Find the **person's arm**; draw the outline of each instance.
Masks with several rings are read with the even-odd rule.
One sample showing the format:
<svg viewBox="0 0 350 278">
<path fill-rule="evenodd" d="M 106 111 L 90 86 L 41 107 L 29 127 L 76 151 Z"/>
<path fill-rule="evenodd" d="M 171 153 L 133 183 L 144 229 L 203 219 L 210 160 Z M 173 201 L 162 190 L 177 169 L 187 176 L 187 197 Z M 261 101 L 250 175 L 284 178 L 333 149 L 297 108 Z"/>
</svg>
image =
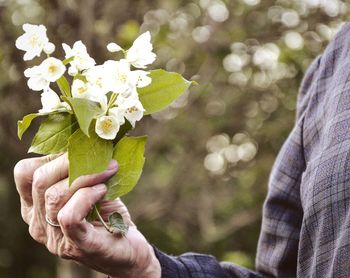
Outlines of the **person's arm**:
<svg viewBox="0 0 350 278">
<path fill-rule="evenodd" d="M 303 219 L 303 210 L 300 197 L 300 187 L 303 173 L 306 167 L 303 138 L 304 122 L 317 82 L 319 71 L 319 67 L 322 56 L 319 56 L 311 65 L 304 77 L 298 97 L 296 123 L 293 130 L 279 153 L 270 177 L 269 190 L 267 197 L 264 204 L 262 225 L 259 242 L 256 263 L 257 271 L 266 275 L 274 277 L 296 277 L 297 268 L 298 250 L 301 226 Z"/>
<path fill-rule="evenodd" d="M 269 188 L 269 192 L 264 204 L 263 219 L 257 255 L 256 265 L 257 271 L 255 272 L 232 263 L 220 263 L 212 256 L 201 254 L 188 253 L 178 256 L 170 256 L 160 251 L 155 248 L 156 255 L 161 265 L 163 278 L 218 277 L 235 277 L 239 278 L 254 277 L 295 277 L 297 268 L 297 255 L 300 229 L 303 215 L 299 192 L 302 173 L 305 168 L 305 164 L 302 135 L 304 116 L 309 100 L 311 87 L 318 68 L 321 57 L 320 55 L 312 64 L 309 68 L 302 83 L 299 94 L 296 121 L 295 126 L 280 152 L 273 168 L 270 179 Z"/>
<path fill-rule="evenodd" d="M 68 159 L 66 155 L 55 157 L 49 156 L 22 160 L 15 166 L 14 175 L 17 189 L 21 198 L 21 210 L 23 219 L 29 226 L 30 235 L 38 242 L 44 244 L 51 253 L 66 259 L 74 260 L 91 268 L 114 277 L 136 278 L 185 277 L 234 277 L 232 273 L 245 273 L 244 269 L 239 268 L 225 267 L 219 264 L 213 256 L 187 253 L 177 258 L 169 256 L 152 247 L 138 230 L 132 221 L 126 207 L 120 200 L 112 201 L 102 201 L 100 210 L 103 217 L 107 219 L 112 212 L 117 211 L 123 216 L 124 221 L 131 226 L 125 237 L 110 234 L 100 223 L 89 224 L 85 219 L 94 204 L 102 200 L 106 192 L 105 182 L 117 171 L 117 163 L 112 161 L 107 170 L 99 174 L 79 177 L 69 188 L 68 181 Z"/>
<path fill-rule="evenodd" d="M 238 278 L 249 277 L 253 278 L 262 277 L 259 273 L 253 271 L 231 263 L 218 262 L 215 257 L 209 255 L 193 253 L 186 253 L 176 257 L 167 255 L 156 248 L 154 248 L 157 257 L 160 263 L 162 271 L 162 278 L 192 278 L 196 277 L 201 278 L 232 278 L 236 277 Z"/>
</svg>

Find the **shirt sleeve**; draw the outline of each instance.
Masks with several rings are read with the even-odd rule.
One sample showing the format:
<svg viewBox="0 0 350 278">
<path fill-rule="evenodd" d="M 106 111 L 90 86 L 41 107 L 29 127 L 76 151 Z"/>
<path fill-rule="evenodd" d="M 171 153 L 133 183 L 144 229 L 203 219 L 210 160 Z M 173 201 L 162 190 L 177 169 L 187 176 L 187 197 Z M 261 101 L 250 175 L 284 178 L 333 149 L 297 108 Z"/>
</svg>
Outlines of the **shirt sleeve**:
<svg viewBox="0 0 350 278">
<path fill-rule="evenodd" d="M 170 256 L 162 252 L 154 247 L 155 253 L 160 263 L 162 272 L 162 278 L 230 278 L 232 277 L 243 278 L 263 277 L 260 275 L 250 270 L 231 263 L 219 263 L 213 256 L 194 253 L 186 253 L 180 256 Z"/>
<path fill-rule="evenodd" d="M 316 83 L 321 57 L 320 55 L 311 65 L 306 73 L 300 88 L 298 100 L 295 126 L 283 146 L 278 155 L 270 176 L 268 194 L 264 203 L 263 212 L 262 224 L 257 252 L 256 263 L 256 267 L 257 271 L 265 276 L 272 277 L 296 277 L 299 240 L 301 227 L 303 219 L 303 210 L 300 195 L 300 187 L 303 173 L 306 167 L 303 138 L 303 128 L 305 116 L 307 112 L 311 97 Z"/>
<path fill-rule="evenodd" d="M 303 214 L 299 192 L 302 173 L 305 169 L 305 162 L 302 136 L 304 113 L 309 102 L 310 89 L 318 69 L 321 56 L 312 63 L 305 75 L 299 91 L 296 120 L 295 126 L 282 148 L 275 162 L 270 178 L 268 195 L 264 203 L 262 225 L 257 253 L 256 266 L 257 272 L 242 267 L 232 263 L 218 262 L 213 256 L 193 253 L 188 253 L 178 256 L 169 256 L 154 247 L 155 253 L 160 263 L 162 271 L 162 278 L 236 278 L 279 277 L 296 277 L 297 265 L 297 257 L 299 237 Z"/>
</svg>

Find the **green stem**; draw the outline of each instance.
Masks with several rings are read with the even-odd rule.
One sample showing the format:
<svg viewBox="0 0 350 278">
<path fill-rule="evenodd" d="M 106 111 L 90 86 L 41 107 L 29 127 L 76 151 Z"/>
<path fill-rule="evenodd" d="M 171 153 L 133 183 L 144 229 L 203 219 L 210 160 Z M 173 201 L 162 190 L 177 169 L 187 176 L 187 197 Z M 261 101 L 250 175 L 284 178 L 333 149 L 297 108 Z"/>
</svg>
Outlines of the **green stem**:
<svg viewBox="0 0 350 278">
<path fill-rule="evenodd" d="M 94 209 L 98 218 L 103 225 L 105 227 L 108 232 L 112 233 L 109 226 L 107 224 L 103 219 L 99 212 L 99 211 L 96 205 L 94 205 Z"/>
<path fill-rule="evenodd" d="M 111 96 L 108 104 L 107 111 L 111 108 L 117 98 L 117 94 L 113 93 L 112 94 Z"/>
</svg>

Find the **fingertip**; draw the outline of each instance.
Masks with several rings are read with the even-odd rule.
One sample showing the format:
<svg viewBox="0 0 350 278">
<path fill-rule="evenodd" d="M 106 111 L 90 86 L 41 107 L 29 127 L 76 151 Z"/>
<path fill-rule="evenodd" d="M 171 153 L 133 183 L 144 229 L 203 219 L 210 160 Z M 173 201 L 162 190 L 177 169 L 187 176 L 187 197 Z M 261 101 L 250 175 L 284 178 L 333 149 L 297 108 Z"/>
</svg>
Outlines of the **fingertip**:
<svg viewBox="0 0 350 278">
<path fill-rule="evenodd" d="M 117 170 L 118 168 L 118 164 L 116 160 L 112 159 L 109 164 L 107 170 Z"/>
<path fill-rule="evenodd" d="M 104 194 L 107 190 L 107 188 L 105 184 L 99 184 L 92 187 L 92 189 L 93 189 L 99 194 Z"/>
</svg>

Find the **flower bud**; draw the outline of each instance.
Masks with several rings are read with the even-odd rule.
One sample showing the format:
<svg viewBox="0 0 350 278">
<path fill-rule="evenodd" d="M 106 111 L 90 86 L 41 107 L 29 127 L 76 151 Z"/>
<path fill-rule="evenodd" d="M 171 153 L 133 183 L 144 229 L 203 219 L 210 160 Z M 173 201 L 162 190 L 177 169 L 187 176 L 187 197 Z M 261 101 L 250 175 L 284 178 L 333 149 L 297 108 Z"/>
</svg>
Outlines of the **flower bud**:
<svg viewBox="0 0 350 278">
<path fill-rule="evenodd" d="M 70 68 L 69 66 L 68 73 L 70 76 L 74 76 L 78 74 L 78 69 L 76 67 L 72 66 Z"/>
<path fill-rule="evenodd" d="M 44 52 L 48 55 L 52 54 L 55 50 L 55 45 L 53 43 L 49 42 L 46 44 L 45 45 L 43 49 Z"/>
<path fill-rule="evenodd" d="M 113 53 L 114 52 L 118 52 L 122 50 L 122 48 L 118 45 L 115 43 L 110 43 L 107 45 L 107 49 L 108 51 Z"/>
</svg>

